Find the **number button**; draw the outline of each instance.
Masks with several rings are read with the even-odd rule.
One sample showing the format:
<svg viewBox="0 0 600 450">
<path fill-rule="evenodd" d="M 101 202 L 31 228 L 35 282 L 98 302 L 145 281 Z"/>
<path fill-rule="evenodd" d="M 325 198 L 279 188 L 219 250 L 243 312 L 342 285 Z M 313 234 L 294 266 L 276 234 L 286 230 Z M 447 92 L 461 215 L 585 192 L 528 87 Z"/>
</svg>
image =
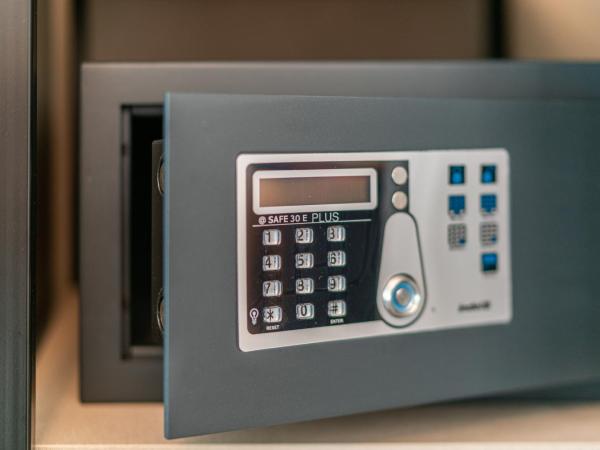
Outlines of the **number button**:
<svg viewBox="0 0 600 450">
<path fill-rule="evenodd" d="M 278 306 L 272 306 L 270 307 L 265 307 L 263 310 L 263 321 L 266 323 L 278 323 L 282 321 L 282 308 Z"/>
<path fill-rule="evenodd" d="M 346 302 L 343 300 L 334 300 L 328 302 L 328 316 L 332 318 L 346 317 Z"/>
<path fill-rule="evenodd" d="M 263 245 L 268 246 L 275 246 L 281 244 L 281 231 L 277 229 L 269 229 L 263 230 L 262 239 Z"/>
<path fill-rule="evenodd" d="M 312 268 L 314 265 L 314 255 L 311 253 L 299 253 L 295 255 L 295 265 L 296 269 L 305 269 Z"/>
<path fill-rule="evenodd" d="M 335 275 L 333 276 L 329 276 L 327 286 L 328 284 L 328 291 L 331 292 L 342 292 L 346 290 L 346 280 L 345 276 L 341 275 Z"/>
<path fill-rule="evenodd" d="M 345 241 L 346 237 L 346 230 L 344 226 L 336 225 L 338 226 L 329 226 L 327 229 L 327 240 L 330 242 L 341 242 Z"/>
<path fill-rule="evenodd" d="M 280 255 L 267 255 L 262 257 L 262 265 L 263 271 L 277 271 L 281 269 L 281 259 Z"/>
<path fill-rule="evenodd" d="M 346 255 L 345 251 L 341 250 L 334 251 L 329 251 L 327 257 L 327 263 L 329 267 L 344 267 L 346 264 Z"/>
<path fill-rule="evenodd" d="M 267 281 L 263 282 L 263 289 L 262 289 L 264 297 L 276 297 L 281 296 L 282 292 L 282 285 L 281 281 L 277 280 Z"/>
<path fill-rule="evenodd" d="M 299 320 L 309 320 L 314 318 L 314 305 L 310 303 L 304 303 L 296 305 L 296 318 Z"/>
<path fill-rule="evenodd" d="M 314 292 L 314 280 L 311 278 L 299 278 L 297 279 L 296 280 L 296 294 L 304 295 L 306 294 L 310 294 Z"/>
<path fill-rule="evenodd" d="M 297 228 L 295 231 L 295 242 L 299 244 L 308 244 L 312 243 L 314 239 L 313 230 L 312 228 Z"/>
</svg>

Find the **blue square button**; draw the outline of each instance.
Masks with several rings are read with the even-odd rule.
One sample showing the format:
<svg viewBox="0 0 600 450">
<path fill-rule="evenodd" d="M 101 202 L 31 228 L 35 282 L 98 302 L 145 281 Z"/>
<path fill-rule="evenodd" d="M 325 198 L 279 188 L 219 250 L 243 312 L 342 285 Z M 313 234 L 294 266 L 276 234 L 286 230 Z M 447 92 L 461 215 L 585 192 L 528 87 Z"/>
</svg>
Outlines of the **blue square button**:
<svg viewBox="0 0 600 450">
<path fill-rule="evenodd" d="M 483 215 L 490 215 L 496 213 L 497 203 L 497 198 L 495 194 L 482 194 L 480 197 L 480 210 Z"/>
<path fill-rule="evenodd" d="M 497 253 L 483 253 L 481 256 L 481 267 L 482 272 L 487 273 L 496 272 L 498 264 L 498 258 Z"/>
<path fill-rule="evenodd" d="M 448 210 L 450 217 L 454 218 L 462 216 L 465 212 L 466 206 L 466 200 L 464 195 L 450 195 L 448 198 Z"/>
<path fill-rule="evenodd" d="M 481 183 L 484 184 L 492 184 L 496 182 L 496 166 L 494 165 L 482 165 L 481 168 Z"/>
<path fill-rule="evenodd" d="M 461 185 L 465 183 L 465 167 L 462 165 L 453 165 L 449 167 L 449 184 L 454 185 Z"/>
</svg>

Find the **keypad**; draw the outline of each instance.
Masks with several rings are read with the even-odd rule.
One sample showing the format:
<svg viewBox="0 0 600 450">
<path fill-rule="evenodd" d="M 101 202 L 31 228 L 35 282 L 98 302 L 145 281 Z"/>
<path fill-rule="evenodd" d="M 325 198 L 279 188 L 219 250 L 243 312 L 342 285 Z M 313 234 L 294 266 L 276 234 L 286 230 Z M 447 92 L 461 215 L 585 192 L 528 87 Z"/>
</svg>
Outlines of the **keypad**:
<svg viewBox="0 0 600 450">
<path fill-rule="evenodd" d="M 265 297 L 277 297 L 281 296 L 282 292 L 282 285 L 281 281 L 277 280 L 271 280 L 269 281 L 264 281 L 262 289 L 263 295 Z"/>
<path fill-rule="evenodd" d="M 314 240 L 314 236 L 313 229 L 308 227 L 304 227 L 295 229 L 295 242 L 298 244 L 311 244 Z"/>
<path fill-rule="evenodd" d="M 267 255 L 262 257 L 262 265 L 263 271 L 277 271 L 281 269 L 281 256 L 279 255 Z"/>
<path fill-rule="evenodd" d="M 330 226 L 327 229 L 327 240 L 330 242 L 344 242 L 346 239 L 346 231 L 345 227 L 340 225 Z"/>
<path fill-rule="evenodd" d="M 309 269 L 314 267 L 314 254 L 312 253 L 299 253 L 295 255 L 295 265 L 296 269 Z"/>
<path fill-rule="evenodd" d="M 261 260 L 263 277 L 262 282 L 262 298 L 277 305 L 267 305 L 249 316 L 254 326 L 260 317 L 264 325 L 277 325 L 282 322 L 287 322 L 302 321 L 306 324 L 310 321 L 315 325 L 324 319 L 333 324 L 342 323 L 347 319 L 347 277 L 348 256 L 346 244 L 348 230 L 346 225 L 340 224 L 319 226 L 299 226 L 291 228 L 270 228 L 261 230 L 262 250 Z M 289 269 L 290 265 L 295 269 L 291 273 Z M 333 299 L 334 295 L 342 298 Z"/>
<path fill-rule="evenodd" d="M 281 244 L 281 230 L 277 229 L 267 229 L 263 230 L 262 237 L 262 241 L 263 245 L 268 246 L 275 246 Z"/>
</svg>

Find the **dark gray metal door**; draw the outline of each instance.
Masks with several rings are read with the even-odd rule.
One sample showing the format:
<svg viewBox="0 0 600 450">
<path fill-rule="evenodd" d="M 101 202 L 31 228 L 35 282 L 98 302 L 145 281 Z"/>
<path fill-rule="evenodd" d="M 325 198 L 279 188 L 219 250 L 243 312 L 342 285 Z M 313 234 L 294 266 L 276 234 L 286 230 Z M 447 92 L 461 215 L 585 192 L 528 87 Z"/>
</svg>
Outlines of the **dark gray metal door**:
<svg viewBox="0 0 600 450">
<path fill-rule="evenodd" d="M 600 310 L 595 283 L 600 242 L 596 238 L 600 217 L 592 206 L 600 194 L 600 182 L 597 177 L 600 110 L 600 101 L 532 100 L 424 99 L 168 94 L 165 111 L 167 186 L 165 214 L 165 295 L 166 299 L 165 406 L 166 436 L 175 437 L 319 418 L 580 381 L 600 376 L 598 315 Z M 303 345 L 250 352 L 240 351 L 237 334 L 236 253 L 236 157 L 241 153 L 292 153 L 489 148 L 507 148 L 511 163 L 511 220 L 513 276 L 513 320 L 507 325 L 477 327 Z"/>
<path fill-rule="evenodd" d="M 33 147 L 34 94 L 33 83 L 35 76 L 33 61 L 34 49 L 33 1 L 28 0 L 1 0 L 0 5 L 0 449 L 25 449 L 31 446 L 31 418 L 32 346 L 30 322 L 31 312 L 31 242 L 31 170 L 32 164 L 31 151 Z"/>
</svg>

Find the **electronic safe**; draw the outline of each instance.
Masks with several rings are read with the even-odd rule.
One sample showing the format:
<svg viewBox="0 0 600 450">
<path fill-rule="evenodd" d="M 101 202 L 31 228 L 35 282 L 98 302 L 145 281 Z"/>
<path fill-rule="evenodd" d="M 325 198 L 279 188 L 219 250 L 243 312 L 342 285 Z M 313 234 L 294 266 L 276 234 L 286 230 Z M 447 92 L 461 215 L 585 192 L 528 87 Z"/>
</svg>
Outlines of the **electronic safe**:
<svg viewBox="0 0 600 450">
<path fill-rule="evenodd" d="M 116 388 L 125 397 L 130 386 L 103 388 L 99 373 L 90 372 L 96 358 L 118 353 L 113 367 L 140 379 L 139 396 L 158 379 L 153 367 L 163 368 L 166 436 L 175 437 L 324 417 L 583 381 L 600 376 L 597 317 L 600 312 L 594 288 L 595 260 L 600 245 L 595 238 L 600 216 L 593 207 L 600 190 L 597 176 L 600 106 L 589 83 L 574 67 L 513 66 L 522 73 L 509 96 L 498 86 L 499 98 L 491 98 L 492 80 L 511 80 L 513 65 L 491 65 L 488 80 L 445 97 L 435 92 L 444 82 L 443 69 L 423 69 L 433 94 L 410 98 L 401 87 L 387 95 L 369 96 L 365 83 L 355 96 L 258 95 L 170 92 L 165 97 L 161 145 L 155 145 L 155 164 L 146 163 L 148 202 L 155 210 L 154 230 L 147 224 L 150 275 L 148 279 L 149 336 L 161 343 L 158 316 L 165 335 L 163 359 L 148 350 L 126 353 L 122 335 L 107 337 L 117 349 L 86 336 L 86 326 L 107 319 L 92 287 L 113 289 L 120 305 L 114 266 L 83 279 L 83 391 L 91 401 Z M 96 228 L 92 236 L 93 204 L 114 205 L 118 217 L 119 193 L 100 189 L 105 180 L 131 175 L 132 160 L 84 150 L 94 147 L 86 130 L 96 105 L 84 104 L 83 198 L 83 263 L 91 262 L 94 251 L 115 253 L 114 246 L 94 247 L 120 228 L 118 219 L 103 214 L 108 229 Z M 447 78 L 448 84 L 469 79 L 482 70 L 466 66 Z M 374 73 L 401 74 L 402 68 L 370 68 Z M 135 101 L 122 102 L 121 113 L 130 118 Z M 96 172 L 101 159 L 111 163 Z M 85 350 L 99 348 L 100 356 Z"/>
</svg>

